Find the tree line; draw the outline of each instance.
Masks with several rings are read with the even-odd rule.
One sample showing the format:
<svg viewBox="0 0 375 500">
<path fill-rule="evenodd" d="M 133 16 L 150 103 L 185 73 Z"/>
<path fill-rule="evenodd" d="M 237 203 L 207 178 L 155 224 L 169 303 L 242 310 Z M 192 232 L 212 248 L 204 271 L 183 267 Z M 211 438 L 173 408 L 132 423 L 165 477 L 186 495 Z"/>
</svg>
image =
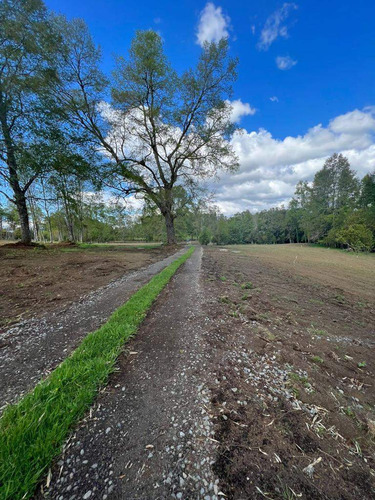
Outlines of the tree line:
<svg viewBox="0 0 375 500">
<path fill-rule="evenodd" d="M 360 181 L 350 167 L 349 160 L 340 154 L 335 154 L 327 159 L 322 169 L 316 173 L 312 183 L 299 182 L 296 187 L 295 195 L 287 207 L 283 206 L 262 211 L 255 214 L 245 211 L 228 218 L 220 216 L 209 217 L 200 235 L 201 242 L 211 242 L 219 244 L 242 244 L 251 243 L 266 244 L 289 243 L 318 243 L 328 246 L 340 248 L 347 248 L 357 251 L 367 251 L 374 250 L 375 242 L 375 173 L 366 174 Z"/>
<path fill-rule="evenodd" d="M 212 243 L 221 245 L 238 244 L 318 243 L 333 247 L 371 251 L 375 246 L 375 173 L 365 175 L 360 181 L 343 155 L 334 154 L 315 175 L 312 183 L 300 182 L 296 185 L 295 195 L 287 206 L 278 207 L 252 214 L 247 210 L 226 218 L 214 205 L 203 202 L 203 198 L 194 198 L 183 188 L 174 191 L 176 216 L 175 226 L 177 240 L 199 240 L 204 244 Z M 39 201 L 43 193 L 32 190 L 28 200 L 33 230 L 38 241 L 61 241 L 102 242 L 131 240 L 163 242 L 168 240 L 163 216 L 152 203 L 145 203 L 140 215 L 136 214 L 134 207 L 121 204 L 118 199 L 105 200 L 95 193 L 88 194 L 83 181 L 76 180 L 76 185 L 64 185 L 59 196 L 60 205 L 48 201 L 46 197 Z M 20 237 L 18 212 L 9 204 L 0 211 L 0 228 L 3 237 Z"/>
<path fill-rule="evenodd" d="M 212 243 L 221 245 L 234 244 L 271 244 L 294 243 L 317 243 L 336 248 L 347 248 L 356 251 L 370 251 L 375 249 L 375 173 L 369 173 L 359 180 L 350 166 L 348 159 L 340 154 L 335 154 L 327 159 L 321 170 L 316 173 L 311 183 L 301 182 L 297 184 L 294 196 L 288 205 L 261 211 L 253 214 L 246 210 L 229 217 L 223 216 L 217 208 L 197 205 L 188 207 L 175 224 L 180 239 L 198 239 L 204 244 Z M 141 219 L 133 225 L 135 233 L 144 238 L 162 240 L 163 232 L 158 215 L 146 211 Z"/>
</svg>

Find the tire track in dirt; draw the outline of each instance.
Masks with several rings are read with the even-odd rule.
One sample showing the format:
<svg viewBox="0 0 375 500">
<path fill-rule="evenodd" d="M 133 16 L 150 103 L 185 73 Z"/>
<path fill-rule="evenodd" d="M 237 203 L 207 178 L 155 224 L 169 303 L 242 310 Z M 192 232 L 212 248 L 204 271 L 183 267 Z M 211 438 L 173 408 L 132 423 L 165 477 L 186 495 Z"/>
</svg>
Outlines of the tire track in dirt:
<svg viewBox="0 0 375 500">
<path fill-rule="evenodd" d="M 79 301 L 64 309 L 35 318 L 20 322 L 0 335 L 0 414 L 7 404 L 15 402 L 20 396 L 34 387 L 38 381 L 46 376 L 78 346 L 81 341 L 88 333 L 97 329 L 106 321 L 113 311 L 123 304 L 132 294 L 145 284 L 155 275 L 180 256 L 186 250 L 185 248 L 170 256 L 137 271 L 128 273 L 104 286 L 85 296 Z M 79 288 L 79 281 L 75 284 Z"/>
<path fill-rule="evenodd" d="M 135 339 L 128 344 L 129 351 L 120 357 L 118 369 L 86 418 L 67 442 L 61 458 L 52 469 L 52 479 L 49 489 L 40 491 L 36 498 L 69 499 L 145 499 L 188 498 L 218 500 L 218 482 L 212 471 L 217 443 L 213 439 L 213 426 L 210 413 L 210 395 L 207 385 L 211 375 L 209 368 L 211 355 L 206 343 L 207 324 L 205 314 L 205 299 L 201 282 L 201 263 L 202 249 L 198 249 L 176 274 L 168 286 L 161 294 L 142 325 Z"/>
</svg>

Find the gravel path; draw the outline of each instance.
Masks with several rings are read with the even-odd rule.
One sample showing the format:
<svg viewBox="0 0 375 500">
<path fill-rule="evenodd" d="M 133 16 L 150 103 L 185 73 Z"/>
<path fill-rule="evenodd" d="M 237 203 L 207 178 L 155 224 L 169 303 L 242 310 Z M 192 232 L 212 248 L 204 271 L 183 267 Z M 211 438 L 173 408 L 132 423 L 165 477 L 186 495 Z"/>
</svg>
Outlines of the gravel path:
<svg viewBox="0 0 375 500">
<path fill-rule="evenodd" d="M 23 394 L 35 386 L 38 381 L 52 370 L 76 348 L 87 333 L 95 330 L 105 322 L 114 310 L 120 306 L 138 289 L 164 268 L 181 255 L 187 249 L 183 249 L 176 253 L 143 269 L 132 272 L 85 296 L 78 302 L 64 309 L 38 318 L 22 321 L 0 335 L 0 414 L 6 405 L 15 401 Z M 79 288 L 79 281 L 75 284 Z"/>
<path fill-rule="evenodd" d="M 220 496 L 218 481 L 212 471 L 217 443 L 213 438 L 214 434 L 210 412 L 210 395 L 207 385 L 212 375 L 208 367 L 210 352 L 206 341 L 207 323 L 204 313 L 204 298 L 200 278 L 202 249 L 198 249 L 179 271 L 159 297 L 134 340 L 128 344 L 129 351 L 120 356 L 118 372 L 113 375 L 108 386 L 99 397 L 87 417 L 66 444 L 61 458 L 52 470 L 52 479 L 48 490 L 39 492 L 37 498 L 67 499 L 72 500 L 85 499 L 192 499 L 217 500 Z"/>
</svg>

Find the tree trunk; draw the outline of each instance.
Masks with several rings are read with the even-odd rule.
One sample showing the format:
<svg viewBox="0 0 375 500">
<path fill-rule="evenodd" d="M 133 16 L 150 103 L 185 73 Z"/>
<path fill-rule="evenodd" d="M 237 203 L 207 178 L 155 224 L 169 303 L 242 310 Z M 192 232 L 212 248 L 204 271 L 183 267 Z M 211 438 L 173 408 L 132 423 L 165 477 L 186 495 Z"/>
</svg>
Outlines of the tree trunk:
<svg viewBox="0 0 375 500">
<path fill-rule="evenodd" d="M 165 219 L 167 238 L 167 245 L 175 245 L 177 242 L 175 233 L 174 222 L 174 218 L 172 214 L 168 209 L 163 215 Z"/>
<path fill-rule="evenodd" d="M 46 214 L 46 218 L 47 220 L 50 238 L 50 243 L 53 243 L 53 233 L 52 228 L 51 219 L 47 203 L 46 197 L 45 186 L 42 177 L 41 182 L 43 192 L 44 206 Z"/>
<path fill-rule="evenodd" d="M 31 234 L 30 228 L 28 211 L 27 207 L 26 198 L 22 191 L 16 195 L 16 205 L 20 219 L 21 231 L 21 239 L 22 243 L 26 244 L 30 244 L 32 239 Z"/>
<path fill-rule="evenodd" d="M 11 136 L 10 130 L 8 126 L 7 119 L 6 105 L 4 103 L 2 94 L 0 92 L 0 119 L 2 132 L 3 134 L 6 151 L 6 161 L 9 173 L 9 182 L 14 194 L 14 201 L 17 208 L 20 219 L 21 229 L 21 241 L 26 244 L 31 244 L 31 233 L 29 223 L 29 219 L 25 193 L 25 191 L 21 188 L 18 174 L 16 156 L 13 142 Z"/>
<path fill-rule="evenodd" d="M 73 220 L 65 190 L 61 191 L 65 210 L 65 217 L 66 226 L 68 230 L 69 237 L 69 241 L 74 242 L 75 242 L 74 222 Z"/>
</svg>

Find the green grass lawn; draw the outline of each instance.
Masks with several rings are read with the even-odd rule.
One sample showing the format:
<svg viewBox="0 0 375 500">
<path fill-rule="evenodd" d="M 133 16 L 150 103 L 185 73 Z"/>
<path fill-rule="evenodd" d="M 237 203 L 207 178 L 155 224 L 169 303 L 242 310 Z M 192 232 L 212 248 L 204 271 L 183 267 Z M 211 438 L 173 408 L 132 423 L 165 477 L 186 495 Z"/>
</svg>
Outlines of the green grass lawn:
<svg viewBox="0 0 375 500">
<path fill-rule="evenodd" d="M 33 391 L 21 399 L 19 403 L 8 407 L 0 421 L 0 499 L 17 499 L 30 498 L 41 478 L 60 449 L 72 428 L 83 415 L 92 403 L 98 391 L 106 382 L 126 341 L 135 334 L 151 305 L 178 269 L 194 253 L 194 248 L 190 248 L 187 252 L 154 277 L 128 300 L 125 304 L 115 311 L 107 322 L 98 330 L 88 335 L 74 353 L 59 365 L 48 378 L 38 384 Z"/>
</svg>

